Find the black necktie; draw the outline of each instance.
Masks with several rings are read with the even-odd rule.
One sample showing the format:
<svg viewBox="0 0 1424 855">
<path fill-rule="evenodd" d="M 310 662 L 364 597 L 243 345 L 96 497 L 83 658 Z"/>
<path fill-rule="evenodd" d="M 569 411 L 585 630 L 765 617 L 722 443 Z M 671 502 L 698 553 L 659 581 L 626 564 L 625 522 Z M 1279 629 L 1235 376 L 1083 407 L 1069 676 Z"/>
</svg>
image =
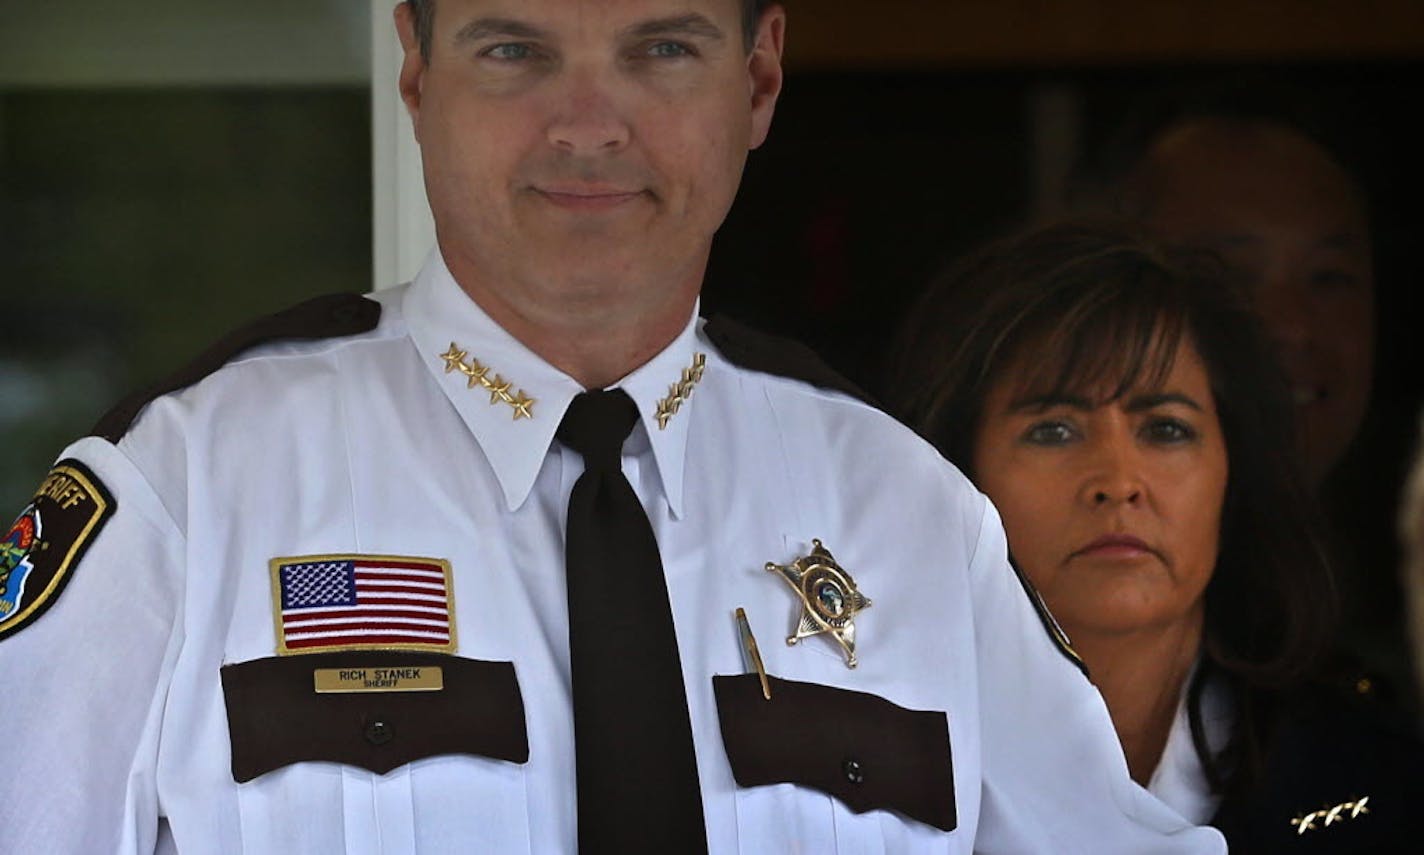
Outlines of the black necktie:
<svg viewBox="0 0 1424 855">
<path fill-rule="evenodd" d="M 584 457 L 585 470 L 573 487 L 568 509 L 566 552 L 570 648 L 576 748 L 579 846 L 580 853 L 706 852 L 704 821 L 689 716 L 675 634 L 657 543 L 642 505 L 621 470 L 622 446 L 637 419 L 636 406 L 623 390 L 583 392 L 573 400 L 558 429 L 558 440 Z"/>
</svg>

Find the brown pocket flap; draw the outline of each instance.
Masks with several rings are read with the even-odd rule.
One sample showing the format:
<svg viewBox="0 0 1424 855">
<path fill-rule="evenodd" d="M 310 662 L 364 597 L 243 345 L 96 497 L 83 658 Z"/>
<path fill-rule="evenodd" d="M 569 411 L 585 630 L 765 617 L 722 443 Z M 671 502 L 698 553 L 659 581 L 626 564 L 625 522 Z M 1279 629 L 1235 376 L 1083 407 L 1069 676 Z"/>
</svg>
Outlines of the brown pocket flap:
<svg viewBox="0 0 1424 855">
<path fill-rule="evenodd" d="M 756 674 L 713 677 L 723 740 L 736 782 L 744 788 L 785 782 L 809 787 L 833 796 L 859 814 L 872 809 L 891 810 L 946 831 L 954 831 L 957 821 L 947 714 L 942 712 L 909 710 L 874 695 L 822 685 L 769 678 L 772 698 L 765 700 Z"/>
<path fill-rule="evenodd" d="M 436 755 L 469 754 L 522 763 L 528 760 L 528 743 L 522 698 L 512 663 L 473 660 L 444 654 L 379 651 L 346 651 L 268 658 L 223 666 L 221 674 L 230 731 L 233 778 L 240 783 L 296 762 L 329 761 L 360 767 L 381 774 L 416 760 Z M 360 670 L 440 668 L 442 687 L 438 690 L 319 693 L 314 689 L 317 669 Z"/>
</svg>

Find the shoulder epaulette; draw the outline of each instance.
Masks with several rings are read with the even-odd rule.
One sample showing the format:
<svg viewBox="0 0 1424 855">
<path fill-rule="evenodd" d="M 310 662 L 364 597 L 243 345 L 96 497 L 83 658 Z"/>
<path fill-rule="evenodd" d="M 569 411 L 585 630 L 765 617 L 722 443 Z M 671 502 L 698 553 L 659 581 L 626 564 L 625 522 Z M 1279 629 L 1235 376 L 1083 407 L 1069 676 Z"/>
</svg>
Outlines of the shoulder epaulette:
<svg viewBox="0 0 1424 855">
<path fill-rule="evenodd" d="M 743 368 L 802 381 L 821 388 L 841 392 L 879 409 L 881 405 L 855 384 L 827 365 L 815 351 L 800 342 L 761 332 L 720 314 L 710 319 L 704 326 L 704 332 L 728 360 Z"/>
<path fill-rule="evenodd" d="M 239 354 L 258 345 L 281 340 L 317 340 L 358 334 L 372 329 L 379 323 L 381 304 L 356 294 L 334 294 L 314 298 L 287 309 L 259 319 L 226 335 L 181 369 L 152 385 L 128 395 L 100 419 L 89 433 L 116 443 L 121 439 L 144 406 L 156 398 L 195 384 L 214 372 Z"/>
</svg>

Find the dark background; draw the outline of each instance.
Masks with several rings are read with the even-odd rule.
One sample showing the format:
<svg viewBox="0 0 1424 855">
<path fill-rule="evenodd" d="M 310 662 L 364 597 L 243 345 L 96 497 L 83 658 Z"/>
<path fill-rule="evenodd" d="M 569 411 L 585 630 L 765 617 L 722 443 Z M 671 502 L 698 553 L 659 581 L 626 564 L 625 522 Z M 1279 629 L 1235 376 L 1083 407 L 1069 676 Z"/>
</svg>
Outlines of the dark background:
<svg viewBox="0 0 1424 855">
<path fill-rule="evenodd" d="M 1376 247 L 1380 352 L 1377 391 L 1384 402 L 1419 401 L 1422 386 L 1416 289 L 1424 280 L 1424 258 L 1415 248 L 1424 231 L 1424 127 L 1415 116 L 1421 102 L 1417 61 L 1181 65 L 1067 70 L 965 70 L 883 73 L 807 73 L 790 79 L 769 142 L 752 156 L 739 199 L 717 240 L 704 299 L 706 312 L 725 311 L 804 340 L 840 371 L 873 391 L 881 386 L 881 357 L 902 313 L 924 283 L 949 260 L 979 242 L 1031 221 L 1041 204 L 1032 168 L 1036 136 L 1034 98 L 1048 87 L 1073 93 L 1080 109 L 1078 156 L 1092 156 L 1125 121 L 1162 93 L 1228 85 L 1285 87 L 1306 96 L 1370 196 Z"/>
</svg>

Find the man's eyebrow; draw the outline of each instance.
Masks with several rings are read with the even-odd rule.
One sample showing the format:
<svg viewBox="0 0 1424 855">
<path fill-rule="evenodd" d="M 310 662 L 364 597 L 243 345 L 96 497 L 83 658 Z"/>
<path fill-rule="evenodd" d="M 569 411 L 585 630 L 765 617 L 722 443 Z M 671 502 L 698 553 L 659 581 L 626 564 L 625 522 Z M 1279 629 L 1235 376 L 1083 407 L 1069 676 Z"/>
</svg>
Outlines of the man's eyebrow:
<svg viewBox="0 0 1424 855">
<path fill-rule="evenodd" d="M 1321 248 L 1351 250 L 1361 248 L 1369 243 L 1363 235 L 1354 231 L 1342 231 L 1327 236 L 1319 241 L 1317 245 Z"/>
<path fill-rule="evenodd" d="M 1199 412 L 1204 412 L 1204 408 L 1195 400 L 1189 396 L 1180 393 L 1164 392 L 1138 395 L 1131 397 L 1125 407 L 1126 411 L 1135 413 L 1170 404 L 1178 404 L 1186 406 Z"/>
<path fill-rule="evenodd" d="M 1213 248 L 1220 249 L 1237 249 L 1258 246 L 1262 241 L 1259 236 L 1248 233 L 1224 232 L 1217 232 L 1204 234 L 1200 240 Z"/>
<path fill-rule="evenodd" d="M 677 35 L 702 38 L 711 41 L 723 41 L 726 37 L 724 31 L 704 15 L 697 13 L 690 13 L 685 15 L 649 20 L 630 27 L 626 32 L 631 38 L 640 39 Z"/>
<path fill-rule="evenodd" d="M 541 40 L 547 39 L 549 35 L 546 31 L 528 23 L 513 19 L 487 17 L 473 20 L 461 27 L 454 37 L 454 42 L 458 44 L 490 38 L 511 38 Z"/>
</svg>

